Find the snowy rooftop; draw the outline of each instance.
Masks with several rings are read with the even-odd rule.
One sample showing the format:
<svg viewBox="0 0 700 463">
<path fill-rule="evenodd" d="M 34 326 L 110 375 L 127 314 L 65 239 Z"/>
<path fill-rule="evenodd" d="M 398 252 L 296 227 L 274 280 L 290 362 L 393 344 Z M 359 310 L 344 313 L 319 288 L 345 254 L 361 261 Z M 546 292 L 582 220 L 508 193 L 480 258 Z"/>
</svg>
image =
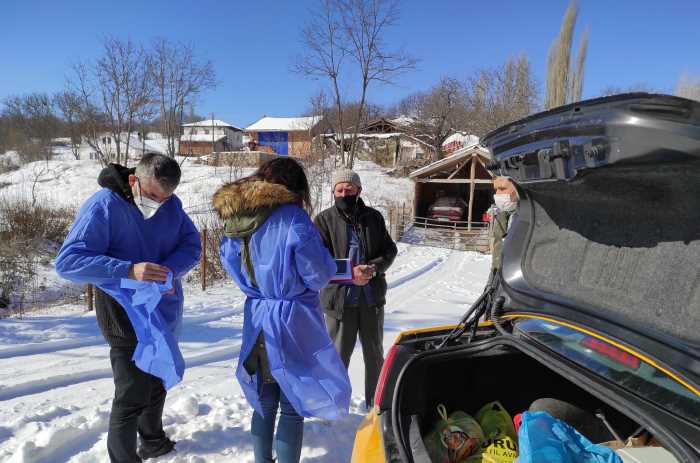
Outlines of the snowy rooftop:
<svg viewBox="0 0 700 463">
<path fill-rule="evenodd" d="M 393 119 L 389 119 L 389 123 L 390 122 L 396 125 L 403 126 L 408 126 L 417 122 L 417 119 L 413 117 L 403 115 Z"/>
<path fill-rule="evenodd" d="M 424 141 L 403 132 L 393 132 L 389 133 L 358 133 L 357 136 L 358 139 L 387 139 L 396 137 L 400 137 L 407 138 L 416 142 L 424 145 L 432 149 L 432 146 Z M 323 136 L 327 138 L 338 138 L 338 134 L 324 134 Z M 352 133 L 344 133 L 343 135 L 345 139 L 352 139 L 353 135 Z"/>
<path fill-rule="evenodd" d="M 190 142 L 188 141 L 197 142 L 212 142 L 213 139 L 215 142 L 226 138 L 226 135 L 222 135 L 214 136 L 210 134 L 195 134 L 191 135 L 189 134 L 181 135 L 180 140 L 184 142 Z"/>
<path fill-rule="evenodd" d="M 476 144 L 479 142 L 478 136 L 465 134 L 466 133 L 457 132 L 447 137 L 441 146 L 445 146 L 451 143 L 456 142 L 461 142 L 464 146 L 468 146 Z"/>
<path fill-rule="evenodd" d="M 321 120 L 323 116 L 311 116 L 309 117 L 293 117 L 289 118 L 283 117 L 264 117 L 246 128 L 246 131 L 292 131 L 309 130 Z"/>
<path fill-rule="evenodd" d="M 221 120 L 213 119 L 207 119 L 209 120 L 204 120 L 196 122 L 181 125 L 184 127 L 201 127 L 205 128 L 210 127 L 208 128 L 215 127 L 228 127 L 238 131 L 242 131 L 243 130 L 233 125 Z"/>
<path fill-rule="evenodd" d="M 432 174 L 439 171 L 452 164 L 460 160 L 468 157 L 475 153 L 487 159 L 491 159 L 491 154 L 487 149 L 477 143 L 475 143 L 459 149 L 449 156 L 427 165 L 409 174 L 409 178 L 414 178 Z"/>
</svg>

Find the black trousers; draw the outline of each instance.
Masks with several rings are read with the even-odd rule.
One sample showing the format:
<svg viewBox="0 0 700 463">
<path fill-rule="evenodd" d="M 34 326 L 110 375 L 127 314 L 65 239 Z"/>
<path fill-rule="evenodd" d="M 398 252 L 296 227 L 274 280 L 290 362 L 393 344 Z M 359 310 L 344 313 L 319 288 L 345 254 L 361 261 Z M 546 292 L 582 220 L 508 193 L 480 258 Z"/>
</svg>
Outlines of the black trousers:
<svg viewBox="0 0 700 463">
<path fill-rule="evenodd" d="M 368 306 L 363 295 L 359 307 L 346 307 L 341 320 L 326 315 L 326 324 L 327 330 L 347 370 L 359 333 L 365 367 L 365 401 L 368 408 L 372 406 L 375 390 L 383 363 L 383 337 L 384 307 Z"/>
<path fill-rule="evenodd" d="M 110 461 L 114 463 L 123 463 L 142 462 L 141 458 L 137 454 L 137 432 L 141 439 L 142 446 L 146 448 L 158 448 L 166 438 L 162 424 L 162 415 L 166 394 L 162 380 L 137 368 L 132 359 L 134 347 L 111 347 L 110 356 L 115 386 L 115 392 L 110 417 L 107 444 Z"/>
</svg>

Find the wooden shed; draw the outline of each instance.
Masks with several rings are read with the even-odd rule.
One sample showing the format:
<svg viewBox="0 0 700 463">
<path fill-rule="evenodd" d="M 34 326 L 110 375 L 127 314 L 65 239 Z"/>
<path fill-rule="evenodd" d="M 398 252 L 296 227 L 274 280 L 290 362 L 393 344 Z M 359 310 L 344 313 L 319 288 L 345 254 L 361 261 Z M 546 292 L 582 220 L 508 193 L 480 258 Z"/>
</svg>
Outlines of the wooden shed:
<svg viewBox="0 0 700 463">
<path fill-rule="evenodd" d="M 415 181 L 414 200 L 414 213 L 415 223 L 420 224 L 422 219 L 427 226 L 430 222 L 428 209 L 439 198 L 445 196 L 461 198 L 468 206 L 466 213 L 462 221 L 439 225 L 455 229 L 473 230 L 487 228 L 487 224 L 481 219 L 491 204 L 493 192 L 493 175 L 486 167 L 491 160 L 489 152 L 483 147 L 476 144 L 456 150 L 452 155 L 430 164 L 413 172 L 408 176 Z"/>
</svg>

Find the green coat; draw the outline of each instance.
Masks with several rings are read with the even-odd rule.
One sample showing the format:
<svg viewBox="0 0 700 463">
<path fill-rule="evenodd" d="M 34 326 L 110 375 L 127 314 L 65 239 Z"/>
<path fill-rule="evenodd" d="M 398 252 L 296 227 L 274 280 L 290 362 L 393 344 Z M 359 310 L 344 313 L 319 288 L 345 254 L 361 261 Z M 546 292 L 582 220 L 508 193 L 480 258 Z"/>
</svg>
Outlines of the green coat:
<svg viewBox="0 0 700 463">
<path fill-rule="evenodd" d="M 491 241 L 492 263 L 492 270 L 501 268 L 502 262 L 502 249 L 503 243 L 508 231 L 508 223 L 512 213 L 503 211 L 498 213 L 494 218 L 492 224 Z"/>
</svg>

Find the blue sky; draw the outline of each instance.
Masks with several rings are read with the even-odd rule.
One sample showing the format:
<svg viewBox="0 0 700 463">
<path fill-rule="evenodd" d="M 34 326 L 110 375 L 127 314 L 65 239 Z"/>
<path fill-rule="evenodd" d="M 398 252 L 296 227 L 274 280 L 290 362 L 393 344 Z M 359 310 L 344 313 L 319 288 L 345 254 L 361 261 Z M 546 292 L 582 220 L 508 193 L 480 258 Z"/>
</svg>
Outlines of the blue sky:
<svg viewBox="0 0 700 463">
<path fill-rule="evenodd" d="M 309 99 L 323 84 L 289 72 L 291 61 L 301 52 L 299 31 L 315 2 L 283 0 L 232 1 L 128 0 L 3 0 L 0 25 L 0 98 L 19 93 L 61 90 L 71 62 L 96 57 L 100 50 L 100 38 L 106 34 L 146 42 L 157 36 L 193 43 L 202 57 L 213 60 L 220 85 L 200 98 L 196 113 L 214 116 L 243 127 L 263 116 L 296 116 L 309 109 Z M 569 0 L 403 0 L 401 22 L 388 36 L 389 43 L 406 49 L 421 60 L 416 70 L 400 78 L 394 86 L 374 86 L 369 97 L 375 104 L 390 105 L 411 92 L 427 89 L 444 75 L 464 79 L 478 69 L 498 65 L 514 54 L 525 53 L 530 59 L 537 79 L 543 89 L 547 51 L 556 35 Z M 700 0 L 581 0 L 577 36 L 587 26 L 590 36 L 583 96 L 595 96 L 606 86 L 628 86 L 640 83 L 671 93 L 682 73 L 700 74 Z M 346 91 L 355 92 L 352 82 L 347 82 Z"/>
</svg>

